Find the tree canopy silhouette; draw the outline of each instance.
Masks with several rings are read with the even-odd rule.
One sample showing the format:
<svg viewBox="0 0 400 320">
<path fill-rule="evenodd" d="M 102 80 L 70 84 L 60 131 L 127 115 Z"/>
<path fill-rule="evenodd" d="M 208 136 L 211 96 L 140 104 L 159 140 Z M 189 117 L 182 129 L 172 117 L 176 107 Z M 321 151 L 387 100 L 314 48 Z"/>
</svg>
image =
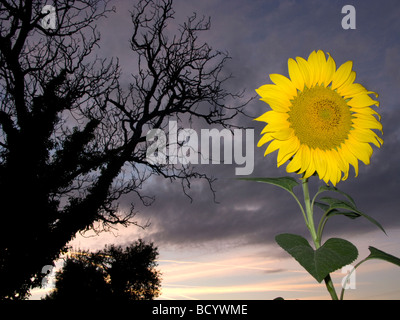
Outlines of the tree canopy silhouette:
<svg viewBox="0 0 400 320">
<path fill-rule="evenodd" d="M 160 292 L 160 273 L 155 269 L 157 265 L 156 260 L 158 254 L 158 250 L 152 243 L 148 244 L 140 240 L 124 248 L 121 246 L 110 246 L 93 253 L 82 251 L 75 252 L 71 257 L 67 258 L 63 267 L 56 275 L 55 290 L 45 297 L 46 300 L 73 300 L 77 301 L 94 300 L 115 300 L 119 301 L 134 300 L 149 300 L 157 297 Z"/>
<path fill-rule="evenodd" d="M 119 210 L 118 201 L 123 194 L 135 193 L 144 204 L 150 204 L 152 199 L 141 193 L 143 183 L 153 174 L 181 181 L 185 191 L 191 178 L 202 178 L 211 183 L 211 178 L 192 167 L 149 163 L 146 159 L 146 134 L 149 129 L 160 128 L 168 132 L 168 119 L 190 123 L 201 121 L 209 125 L 229 126 L 232 118 L 241 111 L 245 103 L 236 102 L 229 106 L 226 101 L 234 101 L 242 95 L 229 93 L 222 84 L 229 78 L 222 70 L 229 55 L 213 50 L 208 44 L 199 42 L 198 33 L 210 29 L 209 20 L 192 16 L 178 28 L 175 36 L 167 36 L 167 26 L 174 16 L 171 0 L 139 0 L 132 10 L 132 36 L 129 43 L 133 61 L 137 61 L 137 71 L 128 87 L 124 87 L 119 80 L 122 68 L 116 60 L 101 59 L 95 50 L 100 40 L 95 21 L 113 12 L 106 0 L 60 0 L 54 2 L 57 19 L 54 30 L 44 27 L 41 22 L 47 13 L 42 13 L 43 1 L 22 1 L 0 0 L 0 186 L 2 231 L 0 235 L 0 299 L 26 299 L 30 288 L 41 284 L 43 266 L 51 264 L 77 232 L 98 226 L 102 229 L 118 224 L 126 225 L 134 222 L 134 208 Z"/>
</svg>

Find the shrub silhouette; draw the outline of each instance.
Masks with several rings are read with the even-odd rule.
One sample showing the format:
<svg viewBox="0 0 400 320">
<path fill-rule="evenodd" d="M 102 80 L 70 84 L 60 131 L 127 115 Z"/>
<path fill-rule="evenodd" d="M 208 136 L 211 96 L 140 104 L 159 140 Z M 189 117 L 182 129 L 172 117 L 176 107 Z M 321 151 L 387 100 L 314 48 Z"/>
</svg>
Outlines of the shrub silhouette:
<svg viewBox="0 0 400 320">
<path fill-rule="evenodd" d="M 55 290 L 46 296 L 44 300 L 115 300 L 119 301 L 134 300 L 149 300 L 158 296 L 160 292 L 160 273 L 156 269 L 156 259 L 158 255 L 157 249 L 151 244 L 147 244 L 141 240 L 139 240 L 127 247 L 117 246 L 107 246 L 102 250 L 92 253 L 85 251 L 79 251 L 72 254 L 66 260 L 62 270 L 58 271 L 56 275 L 56 279 Z"/>
</svg>

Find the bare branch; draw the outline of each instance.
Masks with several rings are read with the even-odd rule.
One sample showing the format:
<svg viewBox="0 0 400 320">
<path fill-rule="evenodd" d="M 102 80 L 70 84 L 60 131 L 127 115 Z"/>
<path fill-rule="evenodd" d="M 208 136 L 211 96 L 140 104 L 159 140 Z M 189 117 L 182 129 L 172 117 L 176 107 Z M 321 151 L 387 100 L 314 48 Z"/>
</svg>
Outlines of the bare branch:
<svg viewBox="0 0 400 320">
<path fill-rule="evenodd" d="M 58 24 L 55 30 L 42 28 L 40 21 L 43 17 L 41 1 L 14 1 L 0 0 L 0 194 L 2 202 L 3 224 L 8 227 L 0 235 L 0 297 L 13 298 L 25 298 L 31 286 L 40 284 L 42 266 L 51 263 L 76 233 L 86 230 L 109 230 L 118 225 L 137 224 L 134 202 L 130 208 L 120 208 L 119 201 L 123 195 L 135 195 L 137 200 L 148 206 L 155 199 L 142 193 L 145 182 L 153 175 L 180 182 L 184 193 L 190 197 L 189 191 L 192 179 L 204 179 L 208 184 L 213 195 L 212 178 L 190 166 L 153 164 L 146 160 L 146 134 L 149 129 L 160 128 L 167 130 L 169 118 L 190 124 L 198 122 L 230 128 L 234 127 L 233 117 L 242 113 L 246 102 L 229 106 L 227 100 L 241 100 L 241 93 L 231 93 L 224 88 L 230 76 L 225 74 L 224 65 L 230 57 L 227 53 L 213 50 L 208 44 L 199 41 L 199 34 L 210 29 L 210 19 L 194 15 L 178 26 L 175 35 L 169 33 L 174 15 L 172 0 L 139 0 L 131 12 L 133 29 L 130 41 L 132 53 L 137 57 L 137 72 L 128 88 L 124 88 L 120 82 L 121 67 L 118 60 L 106 60 L 93 55 L 101 37 L 95 26 L 96 21 L 115 10 L 108 7 L 108 1 L 94 0 L 56 0 Z M 20 241 L 14 241 L 16 229 Z"/>
</svg>

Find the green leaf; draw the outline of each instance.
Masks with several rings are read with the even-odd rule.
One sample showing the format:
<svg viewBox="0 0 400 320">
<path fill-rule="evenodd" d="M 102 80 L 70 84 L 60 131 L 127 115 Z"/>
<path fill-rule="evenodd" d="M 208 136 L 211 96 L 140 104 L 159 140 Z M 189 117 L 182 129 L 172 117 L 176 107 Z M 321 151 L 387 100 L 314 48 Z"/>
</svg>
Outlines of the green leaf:
<svg viewBox="0 0 400 320">
<path fill-rule="evenodd" d="M 344 192 L 340 190 L 335 187 L 334 187 L 327 185 L 323 185 L 325 186 L 321 186 L 318 191 L 318 194 L 327 191 L 331 191 L 339 193 L 345 196 L 350 202 L 353 207 L 356 208 L 356 206 L 355 202 L 351 196 Z"/>
<path fill-rule="evenodd" d="M 400 267 L 400 259 L 394 256 L 384 252 L 378 249 L 371 246 L 369 247 L 370 253 L 370 255 L 364 260 L 374 259 L 378 259 L 386 261 L 394 264 Z"/>
<path fill-rule="evenodd" d="M 380 223 L 373 218 L 366 214 L 360 211 L 351 203 L 346 201 L 333 198 L 329 197 L 323 197 L 318 200 L 328 203 L 329 207 L 325 212 L 329 210 L 340 209 L 347 210 L 343 212 L 342 211 L 338 211 L 334 212 L 331 216 L 341 214 L 353 219 L 358 217 L 361 216 L 365 218 L 375 225 L 379 228 L 386 234 L 385 230 L 384 229 Z"/>
<path fill-rule="evenodd" d="M 318 200 L 321 201 L 322 201 L 326 203 L 332 208 L 336 208 L 350 210 L 357 210 L 357 207 L 352 204 L 351 203 L 344 200 L 342 200 L 330 197 L 322 197 Z"/>
<path fill-rule="evenodd" d="M 281 177 L 277 178 L 239 178 L 239 180 L 255 181 L 257 182 L 266 183 L 278 186 L 290 192 L 291 193 L 293 193 L 293 188 L 299 184 L 294 178 L 290 177 Z"/>
<path fill-rule="evenodd" d="M 354 219 L 360 217 L 361 215 L 352 211 L 341 211 L 334 209 L 330 209 L 330 206 L 319 202 L 315 202 L 314 204 L 319 207 L 325 212 L 328 212 L 327 217 L 330 217 L 336 215 L 344 215 L 349 218 Z"/>
<path fill-rule="evenodd" d="M 371 246 L 368 248 L 370 252 L 370 255 L 358 263 L 355 267 L 356 270 L 360 265 L 369 260 L 376 259 L 378 259 L 383 260 L 387 262 L 392 263 L 400 267 L 400 260 L 399 258 L 392 255 L 384 252 L 378 249 Z M 341 292 L 340 299 L 341 300 L 343 300 L 344 296 L 345 288 L 343 287 Z"/>
<path fill-rule="evenodd" d="M 306 239 L 298 235 L 290 234 L 281 234 L 275 237 L 277 243 L 286 251 L 299 262 L 301 266 L 305 269 L 319 282 L 320 282 L 330 273 L 340 268 L 353 262 L 358 256 L 358 251 L 356 247 L 346 240 L 335 238 L 328 239 L 321 247 L 316 250 L 312 248 Z"/>
</svg>

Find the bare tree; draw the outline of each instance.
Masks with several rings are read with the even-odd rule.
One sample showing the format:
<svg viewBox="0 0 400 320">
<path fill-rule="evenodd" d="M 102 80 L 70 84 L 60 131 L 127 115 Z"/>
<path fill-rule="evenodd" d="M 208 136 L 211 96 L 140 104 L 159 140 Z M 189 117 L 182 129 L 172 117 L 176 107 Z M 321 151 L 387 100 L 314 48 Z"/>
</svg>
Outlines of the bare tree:
<svg viewBox="0 0 400 320">
<path fill-rule="evenodd" d="M 149 199 L 140 192 L 143 183 L 153 174 L 180 180 L 185 189 L 192 178 L 212 179 L 188 166 L 153 164 L 146 160 L 146 134 L 149 129 L 160 128 L 167 130 L 168 119 L 188 122 L 203 121 L 207 124 L 229 126 L 230 120 L 241 111 L 245 104 L 226 105 L 227 100 L 234 101 L 241 94 L 232 94 L 224 89 L 224 82 L 230 77 L 222 71 L 228 57 L 226 53 L 214 51 L 205 43 L 199 43 L 198 33 L 210 29 L 209 20 L 193 16 L 181 25 L 175 36 L 167 36 L 167 25 L 174 15 L 172 0 L 140 0 L 132 12 L 133 33 L 130 44 L 136 58 L 138 71 L 128 89 L 119 83 L 121 70 L 118 61 L 107 61 L 94 55 L 100 38 L 95 24 L 98 19 L 113 11 L 106 0 L 55 0 L 57 19 L 56 29 L 48 29 L 40 23 L 47 13 L 42 13 L 42 1 L 24 1 L 0 0 L 0 186 L 2 231 L 0 235 L 0 298 L 21 299 L 27 296 L 31 287 L 40 284 L 42 266 L 51 264 L 77 232 L 93 228 L 96 222 L 105 228 L 118 224 L 135 223 L 133 207 L 126 212 L 118 209 L 118 199 L 124 194 L 135 192 L 146 205 Z"/>
</svg>

